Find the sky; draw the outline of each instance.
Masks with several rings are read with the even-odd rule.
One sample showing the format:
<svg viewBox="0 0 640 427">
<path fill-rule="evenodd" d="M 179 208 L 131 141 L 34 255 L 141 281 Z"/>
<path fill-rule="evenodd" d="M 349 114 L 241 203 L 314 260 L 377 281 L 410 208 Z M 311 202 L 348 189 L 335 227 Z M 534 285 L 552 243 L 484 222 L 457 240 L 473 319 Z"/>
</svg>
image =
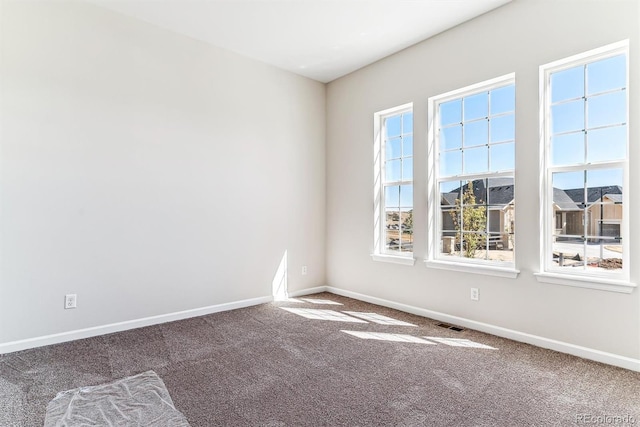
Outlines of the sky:
<svg viewBox="0 0 640 427">
<path fill-rule="evenodd" d="M 559 166 L 606 161 L 623 160 L 627 154 L 627 113 L 626 90 L 622 90 L 626 85 L 626 58 L 623 54 L 588 64 L 571 68 L 551 74 L 551 150 L 549 158 L 551 166 Z M 586 187 L 593 187 L 615 185 L 623 186 L 622 169 L 610 169 L 608 170 L 591 171 L 586 174 Z M 585 173 L 559 173 L 553 175 L 553 185 L 557 188 L 566 189 L 579 188 L 585 185 Z"/>
<path fill-rule="evenodd" d="M 585 65 L 577 66 L 551 74 L 550 97 L 550 137 L 549 166 L 581 165 L 601 161 L 623 160 L 627 155 L 627 125 L 626 56 L 618 55 Z M 515 86 L 513 84 L 439 104 L 439 171 L 440 177 L 513 170 L 515 166 Z M 413 180 L 413 113 L 405 113 L 386 119 L 386 181 Z M 585 172 L 553 173 L 553 187 L 563 189 L 623 185 L 623 169 L 610 168 Z M 385 196 L 385 206 L 389 208 L 406 208 L 412 206 L 413 185 L 388 187 Z"/>
<path fill-rule="evenodd" d="M 513 170 L 515 163 L 515 85 L 510 85 L 440 104 L 440 176 L 450 176 L 463 174 Z"/>
</svg>

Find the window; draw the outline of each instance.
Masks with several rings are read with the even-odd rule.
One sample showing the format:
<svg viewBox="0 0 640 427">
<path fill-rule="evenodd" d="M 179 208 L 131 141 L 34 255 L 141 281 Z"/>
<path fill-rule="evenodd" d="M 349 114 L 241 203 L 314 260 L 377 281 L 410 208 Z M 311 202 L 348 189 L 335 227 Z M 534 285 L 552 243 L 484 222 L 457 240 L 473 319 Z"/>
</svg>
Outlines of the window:
<svg viewBox="0 0 640 427">
<path fill-rule="evenodd" d="M 407 104 L 402 106 L 376 113 L 374 119 L 375 147 L 374 151 L 375 189 L 374 237 L 375 241 L 373 259 L 413 265 L 413 135 L 413 117 L 412 104 Z"/>
<path fill-rule="evenodd" d="M 429 161 L 433 171 L 429 184 L 430 217 L 429 222 L 431 241 L 427 265 L 442 268 L 454 266 L 471 266 L 473 271 L 515 277 L 516 272 L 514 259 L 515 243 L 515 185 L 514 174 L 515 152 L 515 78 L 513 74 L 434 97 L 429 99 L 430 114 Z"/>
<path fill-rule="evenodd" d="M 543 274 L 538 275 L 540 280 L 590 287 L 630 292 L 628 265 L 628 182 L 628 113 L 627 42 L 622 42 L 549 64 L 540 67 L 541 92 L 543 99 L 543 134 L 541 140 L 544 166 L 541 193 L 544 227 L 542 238 L 542 258 Z M 568 283 L 562 279 L 575 280 Z"/>
</svg>

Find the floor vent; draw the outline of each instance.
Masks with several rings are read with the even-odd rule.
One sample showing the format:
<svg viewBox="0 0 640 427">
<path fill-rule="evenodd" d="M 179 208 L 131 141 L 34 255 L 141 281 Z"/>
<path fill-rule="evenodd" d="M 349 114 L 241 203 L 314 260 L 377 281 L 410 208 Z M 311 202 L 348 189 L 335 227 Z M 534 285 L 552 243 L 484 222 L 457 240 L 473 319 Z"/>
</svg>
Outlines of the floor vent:
<svg viewBox="0 0 640 427">
<path fill-rule="evenodd" d="M 442 327 L 448 329 L 459 332 L 464 330 L 463 328 L 445 323 L 438 323 L 437 325 L 438 327 Z"/>
</svg>

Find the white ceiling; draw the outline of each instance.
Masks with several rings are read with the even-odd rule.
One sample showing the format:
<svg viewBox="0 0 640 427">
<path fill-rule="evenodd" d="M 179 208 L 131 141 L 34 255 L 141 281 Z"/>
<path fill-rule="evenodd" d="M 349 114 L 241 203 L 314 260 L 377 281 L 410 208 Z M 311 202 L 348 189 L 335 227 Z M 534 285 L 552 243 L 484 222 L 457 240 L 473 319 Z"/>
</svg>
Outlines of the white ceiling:
<svg viewBox="0 0 640 427">
<path fill-rule="evenodd" d="M 322 82 L 333 80 L 511 1 L 507 0 L 88 0 L 98 5 L 243 55 Z"/>
</svg>

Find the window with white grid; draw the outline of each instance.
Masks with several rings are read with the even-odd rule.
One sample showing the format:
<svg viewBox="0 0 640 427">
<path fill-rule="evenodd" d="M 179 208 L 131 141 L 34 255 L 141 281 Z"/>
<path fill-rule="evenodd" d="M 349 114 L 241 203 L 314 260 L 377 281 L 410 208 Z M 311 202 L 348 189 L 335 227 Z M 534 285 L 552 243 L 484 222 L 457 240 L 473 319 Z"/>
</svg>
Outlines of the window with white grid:
<svg viewBox="0 0 640 427">
<path fill-rule="evenodd" d="M 540 67 L 541 89 L 543 99 L 542 136 L 541 141 L 544 158 L 543 185 L 541 192 L 544 227 L 541 244 L 543 248 L 541 263 L 545 272 L 567 277 L 597 279 L 606 286 L 608 278 L 628 282 L 628 199 L 630 195 L 627 184 L 628 164 L 628 44 L 622 42 L 548 64 Z"/>
<path fill-rule="evenodd" d="M 513 74 L 502 77 L 434 97 L 429 100 L 431 129 L 429 150 L 431 154 L 433 177 L 430 182 L 431 224 L 433 242 L 430 246 L 429 259 L 456 263 L 494 266 L 507 269 L 514 269 L 515 233 L 515 183 L 514 176 L 515 154 L 515 82 Z"/>
<path fill-rule="evenodd" d="M 374 151 L 374 174 L 375 190 L 374 223 L 375 255 L 390 255 L 391 259 L 400 257 L 413 260 L 413 114 L 412 103 L 376 113 L 374 117 L 375 146 Z M 389 260 L 383 257 L 378 260 Z"/>
</svg>

